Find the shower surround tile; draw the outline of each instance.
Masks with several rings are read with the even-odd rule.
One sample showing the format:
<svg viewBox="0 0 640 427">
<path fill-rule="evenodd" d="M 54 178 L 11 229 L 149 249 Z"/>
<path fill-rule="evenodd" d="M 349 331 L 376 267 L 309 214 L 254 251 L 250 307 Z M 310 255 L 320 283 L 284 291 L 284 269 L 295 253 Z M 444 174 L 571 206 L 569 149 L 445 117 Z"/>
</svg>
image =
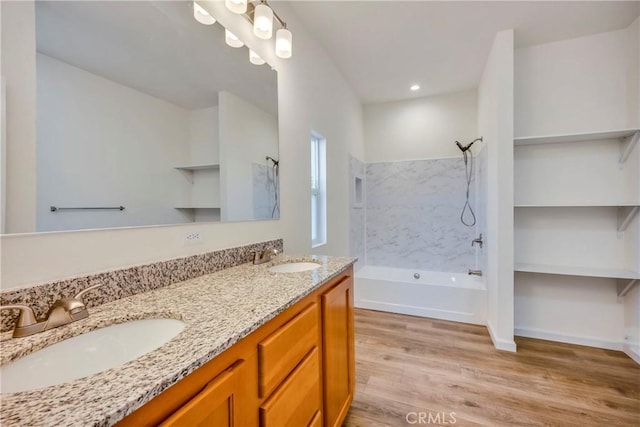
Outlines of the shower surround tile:
<svg viewBox="0 0 640 427">
<path fill-rule="evenodd" d="M 252 170 L 253 207 L 253 219 L 275 219 L 279 218 L 279 206 L 276 205 L 276 200 L 279 199 L 279 181 L 278 176 L 274 177 L 274 173 L 273 168 L 257 163 L 252 163 Z"/>
<path fill-rule="evenodd" d="M 439 159 L 374 163 L 366 164 L 366 248 L 367 264 L 373 265 L 436 271 L 466 273 L 468 268 L 475 268 L 475 251 L 470 245 L 476 233 L 475 227 L 467 227 L 460 222 L 460 214 L 465 202 L 466 182 L 464 164 L 461 158 Z M 470 205 L 475 208 L 475 184 L 472 180 Z"/>
<path fill-rule="evenodd" d="M 360 260 L 356 263 L 356 269 L 366 263 L 365 256 L 365 206 L 364 201 L 358 203 L 356 199 L 356 192 L 355 183 L 356 177 L 361 178 L 362 192 L 363 199 L 366 198 L 365 163 L 349 154 L 349 220 L 350 228 L 349 245 L 349 256 L 356 257 Z"/>
</svg>

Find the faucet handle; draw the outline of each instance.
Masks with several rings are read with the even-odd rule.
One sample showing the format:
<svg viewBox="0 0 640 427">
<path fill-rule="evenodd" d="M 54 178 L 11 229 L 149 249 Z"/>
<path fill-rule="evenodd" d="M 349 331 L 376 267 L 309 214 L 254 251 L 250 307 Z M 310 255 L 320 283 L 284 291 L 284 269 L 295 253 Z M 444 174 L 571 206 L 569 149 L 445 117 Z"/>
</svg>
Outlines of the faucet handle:
<svg viewBox="0 0 640 427">
<path fill-rule="evenodd" d="M 6 305 L 4 306 L 0 306 L 0 310 L 18 309 L 20 312 L 19 316 L 16 322 L 16 327 L 25 327 L 33 325 L 37 323 L 36 317 L 33 311 L 29 306 L 23 305 Z"/>
<path fill-rule="evenodd" d="M 78 300 L 84 304 L 84 302 L 83 298 L 85 294 L 99 287 L 103 286 L 103 283 L 99 283 L 99 284 L 89 287 L 81 291 L 77 294 L 74 297 L 75 300 Z"/>
</svg>

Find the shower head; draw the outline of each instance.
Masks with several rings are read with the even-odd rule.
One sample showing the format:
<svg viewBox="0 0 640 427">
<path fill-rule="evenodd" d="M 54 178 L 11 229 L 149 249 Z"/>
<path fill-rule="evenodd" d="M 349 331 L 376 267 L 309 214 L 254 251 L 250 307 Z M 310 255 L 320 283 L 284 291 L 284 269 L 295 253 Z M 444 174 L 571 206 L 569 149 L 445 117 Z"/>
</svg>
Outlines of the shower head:
<svg viewBox="0 0 640 427">
<path fill-rule="evenodd" d="M 458 141 L 455 141 L 456 144 L 460 150 L 464 153 L 469 150 L 474 143 L 478 141 L 483 141 L 483 138 L 481 137 L 479 138 L 478 138 L 469 143 L 468 145 L 464 146 Z"/>
<path fill-rule="evenodd" d="M 267 163 L 270 159 L 271 160 L 273 164 L 273 168 L 276 176 L 278 176 L 279 172 L 279 160 L 277 160 L 269 156 L 266 156 L 266 159 Z"/>
</svg>

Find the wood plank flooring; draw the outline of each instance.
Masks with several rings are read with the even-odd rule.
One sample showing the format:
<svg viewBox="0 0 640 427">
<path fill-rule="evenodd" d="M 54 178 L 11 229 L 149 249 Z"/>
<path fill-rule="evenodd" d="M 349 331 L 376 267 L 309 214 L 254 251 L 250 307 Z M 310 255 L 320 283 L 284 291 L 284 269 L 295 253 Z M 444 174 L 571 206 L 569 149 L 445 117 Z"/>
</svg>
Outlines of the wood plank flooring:
<svg viewBox="0 0 640 427">
<path fill-rule="evenodd" d="M 357 427 L 426 425 L 461 426 L 556 426 L 640 427 L 640 367 L 622 352 L 517 337 L 518 353 L 501 352 L 494 348 L 485 327 L 367 310 L 355 309 L 356 370 L 356 394 L 344 426 Z"/>
</svg>

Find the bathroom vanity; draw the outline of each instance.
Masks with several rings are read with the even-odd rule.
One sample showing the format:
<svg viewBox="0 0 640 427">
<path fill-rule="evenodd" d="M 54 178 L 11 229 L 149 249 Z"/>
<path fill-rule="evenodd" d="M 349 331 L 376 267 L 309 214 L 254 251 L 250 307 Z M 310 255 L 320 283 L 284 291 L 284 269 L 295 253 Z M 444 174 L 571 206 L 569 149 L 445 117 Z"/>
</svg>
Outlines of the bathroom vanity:
<svg viewBox="0 0 640 427">
<path fill-rule="evenodd" d="M 350 267 L 242 340 L 122 420 L 117 426 L 195 426 L 199 425 L 222 426 L 341 426 L 353 397 L 355 378 L 353 323 L 353 275 Z"/>
<path fill-rule="evenodd" d="M 353 258 L 279 256 L 274 261 L 261 265 L 244 264 L 91 308 L 87 319 L 25 338 L 10 339 L 7 331 L 2 337 L 2 365 L 47 345 L 111 324 L 146 318 L 175 318 L 187 324 L 184 330 L 160 348 L 113 369 L 73 381 L 41 389 L 1 395 L 0 423 L 4 426 L 21 425 L 111 425 L 128 426 L 159 425 L 174 426 L 197 425 L 236 426 L 337 426 L 342 424 L 353 398 L 355 377 L 353 315 Z M 281 273 L 270 270 L 276 265 L 298 261 L 319 263 L 320 267 L 312 271 Z"/>
</svg>

